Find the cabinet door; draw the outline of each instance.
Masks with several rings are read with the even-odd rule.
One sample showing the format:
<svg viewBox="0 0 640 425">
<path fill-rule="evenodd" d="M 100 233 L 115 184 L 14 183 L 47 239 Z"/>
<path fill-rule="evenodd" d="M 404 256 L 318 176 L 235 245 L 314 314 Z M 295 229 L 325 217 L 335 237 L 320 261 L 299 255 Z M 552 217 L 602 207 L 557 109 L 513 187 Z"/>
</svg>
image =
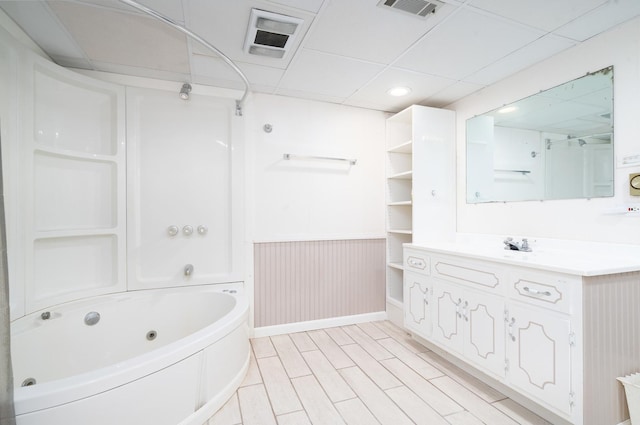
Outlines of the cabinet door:
<svg viewBox="0 0 640 425">
<path fill-rule="evenodd" d="M 404 275 L 404 292 L 405 296 L 404 307 L 404 319 L 405 327 L 413 331 L 418 335 L 424 337 L 430 337 L 432 332 L 431 309 L 430 303 L 431 295 L 431 287 L 427 281 L 428 277 L 412 272 L 406 271 Z"/>
<path fill-rule="evenodd" d="M 558 315 L 546 310 L 514 305 L 510 305 L 507 327 L 507 357 L 509 361 L 508 380 L 513 386 L 523 390 L 528 394 L 549 405 L 558 409 L 562 412 L 570 414 L 571 371 L 570 320 L 568 316 Z"/>
<path fill-rule="evenodd" d="M 461 291 L 449 285 L 437 283 L 433 285 L 433 302 L 434 306 L 433 327 L 433 338 L 438 342 L 459 352 L 462 352 L 464 327 L 462 316 L 463 295 Z"/>
<path fill-rule="evenodd" d="M 501 298 L 474 293 L 466 293 L 463 299 L 462 310 L 462 315 L 465 322 L 464 354 L 469 360 L 501 377 L 505 376 L 504 302 Z"/>
</svg>

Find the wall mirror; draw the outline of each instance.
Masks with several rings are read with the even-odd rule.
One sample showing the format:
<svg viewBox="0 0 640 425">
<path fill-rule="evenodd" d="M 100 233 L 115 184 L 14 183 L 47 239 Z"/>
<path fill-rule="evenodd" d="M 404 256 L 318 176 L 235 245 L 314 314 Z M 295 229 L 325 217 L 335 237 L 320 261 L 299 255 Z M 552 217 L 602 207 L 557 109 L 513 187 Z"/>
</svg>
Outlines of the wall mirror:
<svg viewBox="0 0 640 425">
<path fill-rule="evenodd" d="M 467 203 L 473 203 L 606 197 L 614 195 L 613 116 L 613 67 L 608 67 L 467 120 L 466 124 L 467 186 Z"/>
</svg>

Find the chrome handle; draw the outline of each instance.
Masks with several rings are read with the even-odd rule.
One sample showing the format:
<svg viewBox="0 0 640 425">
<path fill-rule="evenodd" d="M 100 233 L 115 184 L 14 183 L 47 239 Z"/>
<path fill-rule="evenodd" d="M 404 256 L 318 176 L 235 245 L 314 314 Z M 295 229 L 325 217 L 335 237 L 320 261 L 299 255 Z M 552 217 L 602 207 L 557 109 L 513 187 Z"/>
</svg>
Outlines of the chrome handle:
<svg viewBox="0 0 640 425">
<path fill-rule="evenodd" d="M 533 295 L 551 296 L 552 295 L 551 292 L 547 291 L 541 291 L 527 287 L 524 287 L 523 289 L 524 291 Z"/>
<path fill-rule="evenodd" d="M 459 297 L 459 299 L 457 303 L 455 303 L 456 307 L 456 314 L 458 318 L 462 318 L 462 315 L 460 311 L 460 308 L 462 301 Z"/>
<path fill-rule="evenodd" d="M 516 339 L 513 332 L 513 327 L 515 323 L 515 318 L 511 318 L 511 320 L 509 324 L 508 325 L 508 333 L 511 340 L 515 342 L 516 340 Z"/>
<path fill-rule="evenodd" d="M 424 268 L 425 266 L 425 264 L 423 260 L 411 258 L 408 258 L 407 262 L 409 266 L 420 268 Z"/>
<path fill-rule="evenodd" d="M 184 275 L 188 277 L 189 276 L 193 273 L 194 268 L 192 264 L 186 264 L 184 268 Z"/>
</svg>

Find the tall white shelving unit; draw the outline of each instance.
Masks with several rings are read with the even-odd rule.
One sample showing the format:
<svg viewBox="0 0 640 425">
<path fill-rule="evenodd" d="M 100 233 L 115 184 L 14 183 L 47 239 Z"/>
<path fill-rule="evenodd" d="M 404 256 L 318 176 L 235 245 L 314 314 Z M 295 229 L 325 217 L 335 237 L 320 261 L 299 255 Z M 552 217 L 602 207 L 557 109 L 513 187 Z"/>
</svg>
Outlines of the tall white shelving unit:
<svg viewBox="0 0 640 425">
<path fill-rule="evenodd" d="M 386 270 L 387 292 L 387 311 L 392 322 L 402 326 L 403 292 L 403 243 L 423 243 L 452 240 L 455 235 L 455 117 L 454 111 L 414 105 L 387 119 L 386 130 L 387 153 L 386 176 L 387 265 Z"/>
</svg>

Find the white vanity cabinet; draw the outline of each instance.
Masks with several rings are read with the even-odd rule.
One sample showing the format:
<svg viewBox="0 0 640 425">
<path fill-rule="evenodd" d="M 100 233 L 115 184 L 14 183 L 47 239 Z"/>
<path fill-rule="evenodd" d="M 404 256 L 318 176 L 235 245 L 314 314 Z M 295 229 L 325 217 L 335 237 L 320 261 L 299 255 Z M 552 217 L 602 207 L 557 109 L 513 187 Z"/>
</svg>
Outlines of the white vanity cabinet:
<svg viewBox="0 0 640 425">
<path fill-rule="evenodd" d="M 629 256 L 631 264 L 617 256 L 615 268 L 589 268 L 593 262 L 578 255 L 576 266 L 564 266 L 555 255 L 516 253 L 497 249 L 486 255 L 477 254 L 449 245 L 427 247 L 407 243 L 404 247 L 404 313 L 405 327 L 417 337 L 468 369 L 478 371 L 477 376 L 499 386 L 501 390 L 555 424 L 594 425 L 618 425 L 628 418 L 625 394 L 616 377 L 639 371 L 640 363 L 640 308 L 640 264 L 635 265 L 639 257 Z"/>
</svg>

